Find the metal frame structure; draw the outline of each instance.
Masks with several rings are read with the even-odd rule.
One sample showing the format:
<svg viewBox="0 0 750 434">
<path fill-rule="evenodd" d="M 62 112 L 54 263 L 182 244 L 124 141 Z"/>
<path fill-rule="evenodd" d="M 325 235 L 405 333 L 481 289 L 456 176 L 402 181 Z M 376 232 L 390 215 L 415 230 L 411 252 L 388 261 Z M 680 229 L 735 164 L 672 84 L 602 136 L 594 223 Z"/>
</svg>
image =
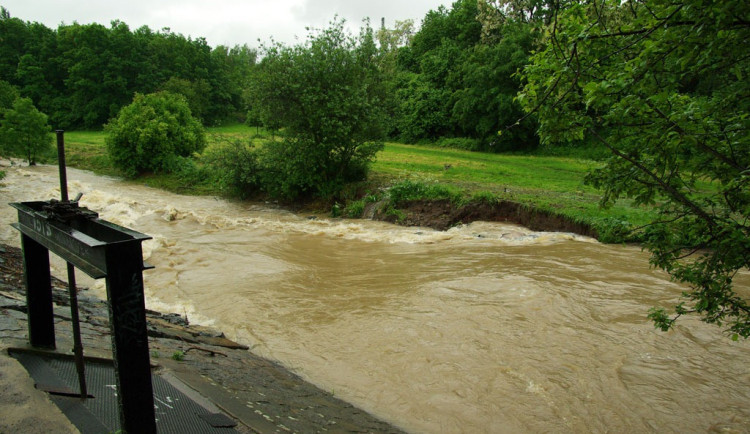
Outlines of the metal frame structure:
<svg viewBox="0 0 750 434">
<path fill-rule="evenodd" d="M 61 132 L 58 132 L 58 146 L 61 153 L 61 179 L 62 201 L 22 202 L 9 204 L 18 210 L 18 222 L 11 225 L 21 232 L 24 264 L 24 275 L 27 295 L 29 342 L 32 347 L 55 349 L 55 338 L 49 254 L 50 250 L 68 262 L 68 274 L 71 285 L 71 307 L 74 319 L 74 336 L 77 329 L 77 301 L 73 266 L 95 279 L 105 278 L 109 310 L 110 324 L 121 428 L 127 433 L 156 433 L 156 425 L 148 343 L 142 270 L 152 267 L 143 262 L 141 243 L 152 237 L 99 219 L 97 213 L 78 207 L 77 201 L 68 201 L 64 168 L 64 153 L 61 143 Z M 81 361 L 79 372 L 82 399 L 86 397 L 80 336 L 77 336 L 76 355 Z"/>
</svg>

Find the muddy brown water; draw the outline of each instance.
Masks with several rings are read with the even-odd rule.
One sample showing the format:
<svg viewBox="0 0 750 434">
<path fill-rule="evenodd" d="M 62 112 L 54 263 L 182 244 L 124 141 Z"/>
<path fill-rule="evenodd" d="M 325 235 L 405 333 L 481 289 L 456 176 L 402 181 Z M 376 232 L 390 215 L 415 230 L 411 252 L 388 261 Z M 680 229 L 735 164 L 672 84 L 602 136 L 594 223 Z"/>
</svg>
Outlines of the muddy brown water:
<svg viewBox="0 0 750 434">
<path fill-rule="evenodd" d="M 475 223 L 443 232 L 356 220 L 311 219 L 261 205 L 237 204 L 210 197 L 186 197 L 69 169 L 70 194 L 84 193 L 81 204 L 100 213 L 100 217 L 153 236 L 143 245 L 145 258 L 157 268 L 144 273 L 148 308 L 186 313 L 191 321 L 216 326 L 261 355 L 277 360 L 315 384 L 408 431 L 429 433 L 488 432 L 748 432 L 750 423 L 750 342 L 732 342 L 717 328 L 688 317 L 671 333 L 658 332 L 645 317 L 650 306 L 671 306 L 684 289 L 648 266 L 648 256 L 636 247 L 612 246 L 570 234 L 532 232 L 514 225 Z M 60 197 L 56 167 L 3 167 L 7 174 L 0 192 L 2 203 Z M 19 234 L 7 224 L 15 221 L 15 209 L 1 207 L 0 241 L 19 246 Z M 750 279 L 744 272 L 737 281 L 738 290 L 747 293 Z M 103 296 L 103 283 L 79 278 Z M 63 263 L 54 261 L 55 275 L 65 276 Z"/>
</svg>

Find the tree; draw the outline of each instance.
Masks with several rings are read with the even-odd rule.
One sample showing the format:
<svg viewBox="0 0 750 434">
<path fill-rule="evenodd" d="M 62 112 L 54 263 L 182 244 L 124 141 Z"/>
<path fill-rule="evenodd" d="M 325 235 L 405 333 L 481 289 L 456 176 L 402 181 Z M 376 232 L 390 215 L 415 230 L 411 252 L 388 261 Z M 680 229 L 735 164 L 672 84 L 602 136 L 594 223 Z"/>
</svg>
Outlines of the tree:
<svg viewBox="0 0 750 434">
<path fill-rule="evenodd" d="M 549 25 L 554 16 L 555 6 L 559 7 L 561 3 L 567 3 L 567 0 L 481 0 L 481 2 L 499 11 L 505 18 L 514 20 L 520 22 L 535 25 Z"/>
<path fill-rule="evenodd" d="M 356 38 L 344 32 L 344 21 L 336 19 L 328 28 L 310 34 L 306 42 L 292 47 L 276 44 L 266 48 L 253 88 L 255 95 L 252 99 L 258 104 L 265 125 L 276 123 L 286 129 L 284 140 L 266 145 L 264 156 L 269 181 L 264 183 L 270 193 L 288 198 L 304 195 L 335 196 L 345 183 L 363 179 L 369 163 L 383 146 L 380 140 L 384 137 L 385 119 L 383 108 L 384 95 L 381 75 L 377 68 L 377 50 L 371 29 L 366 26 Z"/>
<path fill-rule="evenodd" d="M 4 80 L 15 84 L 14 81 L 15 70 L 20 58 L 23 54 L 24 47 L 29 35 L 27 25 L 21 20 L 11 16 L 7 9 L 0 6 L 0 80 Z"/>
<path fill-rule="evenodd" d="M 576 4 L 557 11 L 547 30 L 546 46 L 525 70 L 526 85 L 519 98 L 529 112 L 538 113 L 540 138 L 546 145 L 594 138 L 612 153 L 606 165 L 590 174 L 586 181 L 604 190 L 602 203 L 605 207 L 621 197 L 630 197 L 638 204 L 657 206 L 661 217 L 637 232 L 651 253 L 651 263 L 690 287 L 672 314 L 657 306 L 649 314 L 659 329 L 668 330 L 679 316 L 694 312 L 704 321 L 724 327 L 734 338 L 750 336 L 750 310 L 746 293 L 737 293 L 732 286 L 737 273 L 750 266 L 750 58 L 746 49 L 750 36 L 750 3 L 740 0 L 716 2 L 699 0 L 650 0 L 642 1 L 611 1 Z"/>
<path fill-rule="evenodd" d="M 19 96 L 18 90 L 8 82 L 0 79 L 0 114 L 2 114 L 2 110 L 12 108 L 14 102 Z"/>
<path fill-rule="evenodd" d="M 411 43 L 414 33 L 414 21 L 410 19 L 401 21 L 397 20 L 394 25 L 394 29 L 387 29 L 383 24 L 377 32 L 376 36 L 381 54 L 390 54 L 395 53 L 398 49 Z"/>
<path fill-rule="evenodd" d="M 204 119 L 206 109 L 208 108 L 210 87 L 208 83 L 204 80 L 200 80 L 193 82 L 175 77 L 172 77 L 162 85 L 161 90 L 176 94 L 182 95 L 187 102 L 193 116 L 201 121 Z"/>
<path fill-rule="evenodd" d="M 412 142 L 424 139 L 435 139 L 445 136 L 461 135 L 461 128 L 450 122 L 454 101 L 453 95 L 462 88 L 462 67 L 471 54 L 474 46 L 481 40 L 482 25 L 478 20 L 479 10 L 477 0 L 457 0 L 449 10 L 443 6 L 428 12 L 423 21 L 421 29 L 413 36 L 409 45 L 399 49 L 397 58 L 401 71 L 396 72 L 390 84 L 393 89 L 394 100 L 395 129 L 392 133 L 399 135 L 402 140 Z"/>
<path fill-rule="evenodd" d="M 47 116 L 36 109 L 29 98 L 17 98 L 10 109 L 5 109 L 2 114 L 2 121 L 0 125 L 0 139 L 3 152 L 13 156 L 24 156 L 30 165 L 35 165 L 39 156 L 43 155 L 44 152 L 51 149 L 53 139 L 50 134 L 50 128 L 47 122 Z"/>
<path fill-rule="evenodd" d="M 395 126 L 401 140 L 413 143 L 426 138 L 435 139 L 447 134 L 449 130 L 450 113 L 447 102 L 451 96 L 451 91 L 435 86 L 425 78 L 424 74 L 418 74 L 406 72 L 401 72 L 397 77 L 395 97 L 397 101 Z"/>
<path fill-rule="evenodd" d="M 522 86 L 515 72 L 526 65 L 534 42 L 529 26 L 515 23 L 507 23 L 498 30 L 499 37 L 493 44 L 476 44 L 461 67 L 461 87 L 453 94 L 452 122 L 461 134 L 482 140 L 482 150 L 497 152 L 510 150 L 533 149 L 539 144 L 535 132 L 536 125 L 530 117 L 517 127 L 497 136 L 500 131 L 523 115 L 523 110 L 514 98 Z"/>
<path fill-rule="evenodd" d="M 208 124 L 216 124 L 234 114 L 244 112 L 241 95 L 257 54 L 247 47 L 218 47 L 213 51 L 203 38 L 191 39 L 165 29 L 161 32 L 153 32 L 145 26 L 133 31 L 123 22 L 114 19 L 109 28 L 99 24 L 82 24 L 62 25 L 55 31 L 39 23 L 30 23 L 11 17 L 7 10 L 0 8 L 0 79 L 17 87 L 22 95 L 30 98 L 39 109 L 49 115 L 53 124 L 62 128 L 97 128 L 119 112 L 122 107 L 130 103 L 136 92 L 147 94 L 163 89 L 178 90 L 186 95 L 191 102 L 194 113 Z"/>
<path fill-rule="evenodd" d="M 128 75 L 121 69 L 125 53 L 120 54 L 114 51 L 111 42 L 112 31 L 99 24 L 90 24 L 86 25 L 74 24 L 69 26 L 61 26 L 58 31 L 60 48 L 68 75 L 65 81 L 70 112 L 66 124 L 93 128 L 101 125 L 117 113 L 120 108 L 132 98 L 132 93 L 127 89 Z"/>
<path fill-rule="evenodd" d="M 205 144 L 205 133 L 203 127 L 192 115 L 184 97 L 167 92 L 160 92 L 147 95 L 137 94 L 132 103 L 121 110 L 117 117 L 105 126 L 107 150 L 115 165 L 122 170 L 127 177 L 134 177 L 145 172 L 169 172 L 177 168 L 179 157 L 188 157 L 204 148 Z"/>
<path fill-rule="evenodd" d="M 63 117 L 60 112 L 66 115 L 69 110 L 60 108 L 59 101 L 66 96 L 64 78 L 67 73 L 59 65 L 59 59 L 57 51 L 57 36 L 54 31 L 38 23 L 27 24 L 27 39 L 16 67 L 14 80 L 21 94 L 25 97 L 31 98 L 37 108 L 49 116 L 51 125 L 64 126 L 57 120 Z"/>
</svg>

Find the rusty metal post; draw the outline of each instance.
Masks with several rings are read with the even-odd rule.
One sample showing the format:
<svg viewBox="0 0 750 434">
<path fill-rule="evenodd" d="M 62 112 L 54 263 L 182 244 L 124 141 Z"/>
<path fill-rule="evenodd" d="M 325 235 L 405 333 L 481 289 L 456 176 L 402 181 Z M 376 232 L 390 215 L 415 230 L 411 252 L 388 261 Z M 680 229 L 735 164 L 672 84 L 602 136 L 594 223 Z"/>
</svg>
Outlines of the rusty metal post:
<svg viewBox="0 0 750 434">
<path fill-rule="evenodd" d="M 27 312 L 29 335 L 29 342 L 32 347 L 55 349 L 55 337 L 52 296 L 49 253 L 47 248 L 23 233 L 21 241 L 24 260 L 24 277 L 26 289 Z"/>
<path fill-rule="evenodd" d="M 79 381 L 79 390 L 82 401 L 88 397 L 87 385 L 85 375 L 85 364 L 81 336 L 78 305 L 76 280 L 74 267 L 71 263 L 67 263 L 67 270 L 70 299 L 71 319 L 73 329 L 74 347 L 74 353 L 75 363 Z"/>
<path fill-rule="evenodd" d="M 85 400 L 88 396 L 85 374 L 85 364 L 81 337 L 75 271 L 74 265 L 67 261 L 67 269 L 69 296 L 70 300 L 71 319 L 73 331 L 75 363 L 79 381 L 79 391 L 82 400 Z M 68 202 L 69 200 L 67 185 L 67 181 L 63 130 L 56 130 L 61 197 L 61 202 Z"/>
<path fill-rule="evenodd" d="M 58 157 L 58 163 L 60 183 L 61 197 L 61 201 L 66 202 L 69 200 L 68 196 L 67 185 L 66 164 L 65 160 L 64 143 L 64 130 L 56 130 Z"/>
<path fill-rule="evenodd" d="M 117 394 L 120 412 L 120 419 L 123 430 L 128 433 L 156 433 L 155 412 L 151 376 L 142 270 L 143 266 L 142 252 L 140 242 L 114 243 L 107 246 L 106 258 L 108 274 L 106 280 L 112 334 L 115 371 L 117 379 Z"/>
</svg>

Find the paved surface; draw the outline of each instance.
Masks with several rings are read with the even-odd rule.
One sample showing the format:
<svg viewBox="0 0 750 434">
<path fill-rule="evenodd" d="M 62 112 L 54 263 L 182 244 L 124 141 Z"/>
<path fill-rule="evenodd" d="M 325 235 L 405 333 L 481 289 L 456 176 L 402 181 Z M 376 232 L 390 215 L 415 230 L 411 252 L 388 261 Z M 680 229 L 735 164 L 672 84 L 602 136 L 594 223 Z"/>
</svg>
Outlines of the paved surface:
<svg viewBox="0 0 750 434">
<path fill-rule="evenodd" d="M 0 346 L 0 433 L 77 433 L 78 431 L 49 398 L 47 394 L 35 389 L 34 383 L 23 366 L 7 354 L 7 342 L 3 342 L 4 345 Z M 6 333 L 7 329 L 0 332 Z"/>
</svg>

